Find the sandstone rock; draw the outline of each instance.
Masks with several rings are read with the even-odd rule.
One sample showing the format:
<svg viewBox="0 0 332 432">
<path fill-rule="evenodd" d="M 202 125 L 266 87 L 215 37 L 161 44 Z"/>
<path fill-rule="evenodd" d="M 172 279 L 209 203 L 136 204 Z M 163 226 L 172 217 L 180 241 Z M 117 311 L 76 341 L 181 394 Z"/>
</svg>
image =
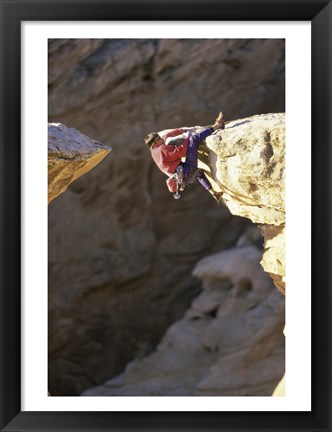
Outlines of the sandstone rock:
<svg viewBox="0 0 332 432">
<path fill-rule="evenodd" d="M 153 130 L 160 130 L 187 124 L 210 124 L 221 107 L 226 111 L 228 120 L 245 117 L 260 113 L 284 111 L 285 86 L 285 43 L 283 39 L 213 39 L 209 40 L 199 39 L 122 39 L 98 40 L 82 39 L 78 40 L 50 40 L 49 45 L 49 114 L 53 121 L 65 122 L 107 144 L 111 133 L 116 136 L 111 142 L 132 140 L 133 132 L 143 135 Z M 128 121 L 132 127 L 127 128 Z"/>
<path fill-rule="evenodd" d="M 262 225 L 260 227 L 264 236 L 264 254 L 261 263 L 265 271 L 269 273 L 274 282 L 275 285 L 281 293 L 285 294 L 285 286 L 286 282 L 285 269 L 285 225 L 279 226 Z"/>
<path fill-rule="evenodd" d="M 50 87 L 56 88 L 71 75 L 73 68 L 76 68 L 77 64 L 86 58 L 91 55 L 103 45 L 104 40 L 96 39 L 73 39 L 48 39 L 48 54 L 49 58 L 48 77 L 48 83 Z M 66 95 L 66 100 L 68 96 Z"/>
<path fill-rule="evenodd" d="M 279 226 L 285 223 L 285 186 L 284 182 L 285 170 L 285 115 L 281 113 L 259 115 L 227 123 L 226 129 L 217 131 L 211 136 L 206 139 L 207 147 L 211 150 L 208 162 L 213 178 L 224 192 L 224 202 L 233 214 L 248 218 L 254 223 L 258 223 Z"/>
<path fill-rule="evenodd" d="M 259 224 L 265 239 L 264 246 L 265 250 L 261 264 L 274 280 L 276 286 L 281 292 L 285 293 L 285 237 L 284 232 L 285 218 L 285 116 L 282 112 L 254 116 L 239 120 L 228 122 L 225 129 L 217 131 L 205 140 L 207 149 L 202 148 L 200 165 L 208 172 L 215 187 L 224 192 L 223 200 L 232 214 L 248 218 L 253 222 Z"/>
<path fill-rule="evenodd" d="M 284 324 L 284 297 L 275 290 L 271 280 L 263 271 L 260 265 L 261 252 L 251 245 L 241 248 L 235 248 L 209 256 L 198 263 L 193 274 L 203 280 L 203 291 L 193 302 L 183 319 L 173 324 L 169 329 L 154 353 L 145 358 L 136 360 L 128 365 L 124 373 L 108 381 L 104 384 L 85 391 L 82 395 L 125 396 L 187 396 L 218 395 L 235 396 L 258 395 L 262 396 L 271 395 L 284 370 L 284 337 L 282 332 Z"/>
<path fill-rule="evenodd" d="M 48 203 L 65 191 L 70 184 L 97 165 L 112 149 L 92 140 L 78 131 L 72 128 L 68 128 L 62 124 L 48 124 Z"/>
<path fill-rule="evenodd" d="M 286 394 L 286 378 L 285 373 L 282 378 L 276 387 L 274 391 L 272 396 L 274 397 L 278 396 L 285 396 Z M 286 337 L 286 328 L 284 328 L 283 332 Z"/>
</svg>

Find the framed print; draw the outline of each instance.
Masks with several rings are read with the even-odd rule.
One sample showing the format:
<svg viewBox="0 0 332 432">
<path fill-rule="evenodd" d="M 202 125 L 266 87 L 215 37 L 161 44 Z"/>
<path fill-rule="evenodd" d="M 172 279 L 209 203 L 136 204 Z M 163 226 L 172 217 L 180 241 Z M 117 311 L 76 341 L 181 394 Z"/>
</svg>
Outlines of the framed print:
<svg viewBox="0 0 332 432">
<path fill-rule="evenodd" d="M 331 387 L 330 205 L 331 85 L 331 1 L 321 1 L 167 1 L 13 1 L 1 0 L 1 408 L 1 431 L 32 430 L 105 430 L 250 431 L 332 430 L 330 411 Z M 171 173 L 154 150 L 162 145 L 164 152 L 185 149 Z M 176 182 L 175 190 L 165 179 L 165 174 Z M 45 144 L 48 123 L 48 156 Z M 181 143 L 166 141 L 181 137 Z"/>
</svg>

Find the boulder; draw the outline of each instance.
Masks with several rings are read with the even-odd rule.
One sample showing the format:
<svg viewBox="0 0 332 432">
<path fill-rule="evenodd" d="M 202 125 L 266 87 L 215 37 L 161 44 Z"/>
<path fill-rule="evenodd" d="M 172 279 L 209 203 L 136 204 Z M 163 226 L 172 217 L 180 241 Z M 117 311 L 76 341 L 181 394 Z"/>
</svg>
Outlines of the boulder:
<svg viewBox="0 0 332 432">
<path fill-rule="evenodd" d="M 261 263 L 266 272 L 270 274 L 279 290 L 285 293 L 285 149 L 285 113 L 273 113 L 253 116 L 238 120 L 227 122 L 225 129 L 216 131 L 205 140 L 205 147 L 201 148 L 201 160 L 200 165 L 207 173 L 216 189 L 224 191 L 223 202 L 228 208 L 232 214 L 249 219 L 260 227 L 264 238 L 264 255 Z"/>
<path fill-rule="evenodd" d="M 71 183 L 95 167 L 112 149 L 104 145 L 91 139 L 74 128 L 68 128 L 64 125 L 59 123 L 48 123 L 48 201 L 49 203 L 55 198 L 66 190 Z"/>
</svg>

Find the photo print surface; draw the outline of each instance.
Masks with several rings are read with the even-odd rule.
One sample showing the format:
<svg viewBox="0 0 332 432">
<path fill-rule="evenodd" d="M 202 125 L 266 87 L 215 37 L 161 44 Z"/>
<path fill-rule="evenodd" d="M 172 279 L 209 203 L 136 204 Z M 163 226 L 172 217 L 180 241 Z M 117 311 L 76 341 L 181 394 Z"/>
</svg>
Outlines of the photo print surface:
<svg viewBox="0 0 332 432">
<path fill-rule="evenodd" d="M 48 390 L 51 396 L 284 396 L 284 387 L 280 384 L 285 372 L 285 67 L 285 39 L 143 39 L 48 39 L 48 182 Z M 197 144 L 197 171 L 203 172 L 211 185 L 220 195 L 217 200 L 194 178 L 175 199 L 166 182 L 169 175 L 161 170 L 143 139 L 154 131 L 162 138 L 171 131 L 180 129 L 184 135 L 178 143 L 164 142 L 165 151 L 177 151 L 179 145 L 185 147 L 180 160 L 172 157 L 175 165 L 185 163 L 192 136 L 211 126 L 213 131 Z M 213 127 L 221 110 L 224 116 L 224 127 Z M 168 155 L 162 163 L 170 164 Z"/>
</svg>

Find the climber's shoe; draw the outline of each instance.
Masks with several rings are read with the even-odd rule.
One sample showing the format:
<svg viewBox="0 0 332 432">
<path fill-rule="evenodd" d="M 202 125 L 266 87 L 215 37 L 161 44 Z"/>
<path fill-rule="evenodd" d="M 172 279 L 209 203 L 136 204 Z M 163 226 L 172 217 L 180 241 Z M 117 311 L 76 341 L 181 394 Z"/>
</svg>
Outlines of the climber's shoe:
<svg viewBox="0 0 332 432">
<path fill-rule="evenodd" d="M 212 191 L 212 195 L 215 200 L 219 203 L 221 201 L 223 194 L 223 192 L 222 191 L 218 192 L 214 191 L 213 193 Z"/>
<path fill-rule="evenodd" d="M 220 111 L 218 117 L 216 119 L 216 123 L 218 123 L 219 124 L 221 129 L 224 129 L 225 127 L 224 123 L 225 117 L 225 115 L 223 111 Z"/>
</svg>

